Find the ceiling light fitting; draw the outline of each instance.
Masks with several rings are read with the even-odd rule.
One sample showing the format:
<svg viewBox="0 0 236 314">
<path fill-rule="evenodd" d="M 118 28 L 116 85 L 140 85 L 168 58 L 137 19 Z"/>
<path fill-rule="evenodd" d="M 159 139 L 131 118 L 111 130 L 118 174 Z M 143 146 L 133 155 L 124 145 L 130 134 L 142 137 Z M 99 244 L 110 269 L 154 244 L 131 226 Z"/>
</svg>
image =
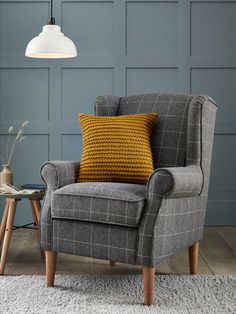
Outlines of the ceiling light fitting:
<svg viewBox="0 0 236 314">
<path fill-rule="evenodd" d="M 48 25 L 43 26 L 43 31 L 36 37 L 32 39 L 29 43 L 26 48 L 25 55 L 26 57 L 35 58 L 47 58 L 51 59 L 66 58 L 72 58 L 77 56 L 77 51 L 75 46 L 72 40 L 65 36 L 61 31 L 60 26 L 55 24 L 55 19 L 53 16 L 53 0 L 50 0 L 50 16 L 48 20 Z"/>
</svg>

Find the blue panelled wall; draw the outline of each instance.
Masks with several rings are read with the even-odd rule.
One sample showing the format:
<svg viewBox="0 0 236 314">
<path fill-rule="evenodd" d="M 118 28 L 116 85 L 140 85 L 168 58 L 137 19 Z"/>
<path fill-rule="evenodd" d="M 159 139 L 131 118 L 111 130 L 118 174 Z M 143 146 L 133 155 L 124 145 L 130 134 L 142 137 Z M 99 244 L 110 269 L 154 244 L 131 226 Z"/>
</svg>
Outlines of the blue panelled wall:
<svg viewBox="0 0 236 314">
<path fill-rule="evenodd" d="M 213 153 L 212 173 L 206 224 L 215 225 L 236 224 L 236 43 L 236 1 L 197 1 L 182 0 L 176 1 L 134 0 L 54 0 L 56 22 L 62 26 L 62 31 L 74 41 L 78 49 L 78 57 L 70 60 L 44 60 L 28 59 L 24 57 L 24 51 L 28 42 L 40 32 L 48 17 L 49 2 L 45 0 L 0 0 L 0 149 L 3 154 L 7 131 L 10 125 L 18 126 L 24 120 L 29 120 L 30 124 L 26 127 L 27 138 L 23 144 L 19 146 L 12 165 L 15 183 L 40 182 L 39 171 L 40 165 L 45 161 L 51 159 L 80 159 L 81 151 L 81 131 L 77 121 L 77 112 L 92 113 L 96 96 L 105 94 L 124 95 L 153 92 L 204 93 L 211 95 L 219 104 Z M 22 201 L 17 211 L 15 224 L 27 223 L 30 219 L 30 211 L 27 203 Z"/>
</svg>

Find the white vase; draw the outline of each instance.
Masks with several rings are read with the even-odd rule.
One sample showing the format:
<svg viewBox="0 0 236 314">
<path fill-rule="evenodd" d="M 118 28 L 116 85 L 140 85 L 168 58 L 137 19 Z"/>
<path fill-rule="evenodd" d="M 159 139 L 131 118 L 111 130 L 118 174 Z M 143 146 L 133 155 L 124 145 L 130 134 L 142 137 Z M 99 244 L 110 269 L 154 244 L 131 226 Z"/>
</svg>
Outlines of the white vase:
<svg viewBox="0 0 236 314">
<path fill-rule="evenodd" d="M 5 183 L 13 184 L 13 173 L 11 172 L 9 164 L 5 164 L 7 165 L 3 165 L 3 169 L 0 173 L 0 184 L 1 186 L 4 182 Z"/>
</svg>

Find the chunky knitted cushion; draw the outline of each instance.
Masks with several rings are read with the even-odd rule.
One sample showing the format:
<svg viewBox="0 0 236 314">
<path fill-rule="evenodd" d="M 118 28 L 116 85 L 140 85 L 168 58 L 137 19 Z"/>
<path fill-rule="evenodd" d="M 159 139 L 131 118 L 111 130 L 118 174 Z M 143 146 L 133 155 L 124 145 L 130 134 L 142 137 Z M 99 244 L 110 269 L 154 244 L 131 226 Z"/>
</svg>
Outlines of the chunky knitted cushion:
<svg viewBox="0 0 236 314">
<path fill-rule="evenodd" d="M 153 161 L 150 141 L 151 133 L 156 121 L 157 113 L 145 113 L 143 114 L 138 114 L 118 116 L 94 116 L 86 114 L 79 114 L 83 137 L 83 149 L 78 181 L 81 182 L 91 181 L 126 182 L 146 184 L 147 180 L 153 169 Z"/>
</svg>

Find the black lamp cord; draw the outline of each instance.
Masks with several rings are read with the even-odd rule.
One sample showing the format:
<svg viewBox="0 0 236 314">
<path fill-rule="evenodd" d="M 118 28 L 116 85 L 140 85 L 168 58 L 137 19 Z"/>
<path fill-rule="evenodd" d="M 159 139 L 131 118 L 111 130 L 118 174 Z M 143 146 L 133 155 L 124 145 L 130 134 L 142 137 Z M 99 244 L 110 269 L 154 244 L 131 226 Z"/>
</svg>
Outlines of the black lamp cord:
<svg viewBox="0 0 236 314">
<path fill-rule="evenodd" d="M 55 18 L 53 16 L 53 0 L 50 0 L 50 16 L 48 20 L 48 24 L 51 25 L 55 25 Z"/>
</svg>

